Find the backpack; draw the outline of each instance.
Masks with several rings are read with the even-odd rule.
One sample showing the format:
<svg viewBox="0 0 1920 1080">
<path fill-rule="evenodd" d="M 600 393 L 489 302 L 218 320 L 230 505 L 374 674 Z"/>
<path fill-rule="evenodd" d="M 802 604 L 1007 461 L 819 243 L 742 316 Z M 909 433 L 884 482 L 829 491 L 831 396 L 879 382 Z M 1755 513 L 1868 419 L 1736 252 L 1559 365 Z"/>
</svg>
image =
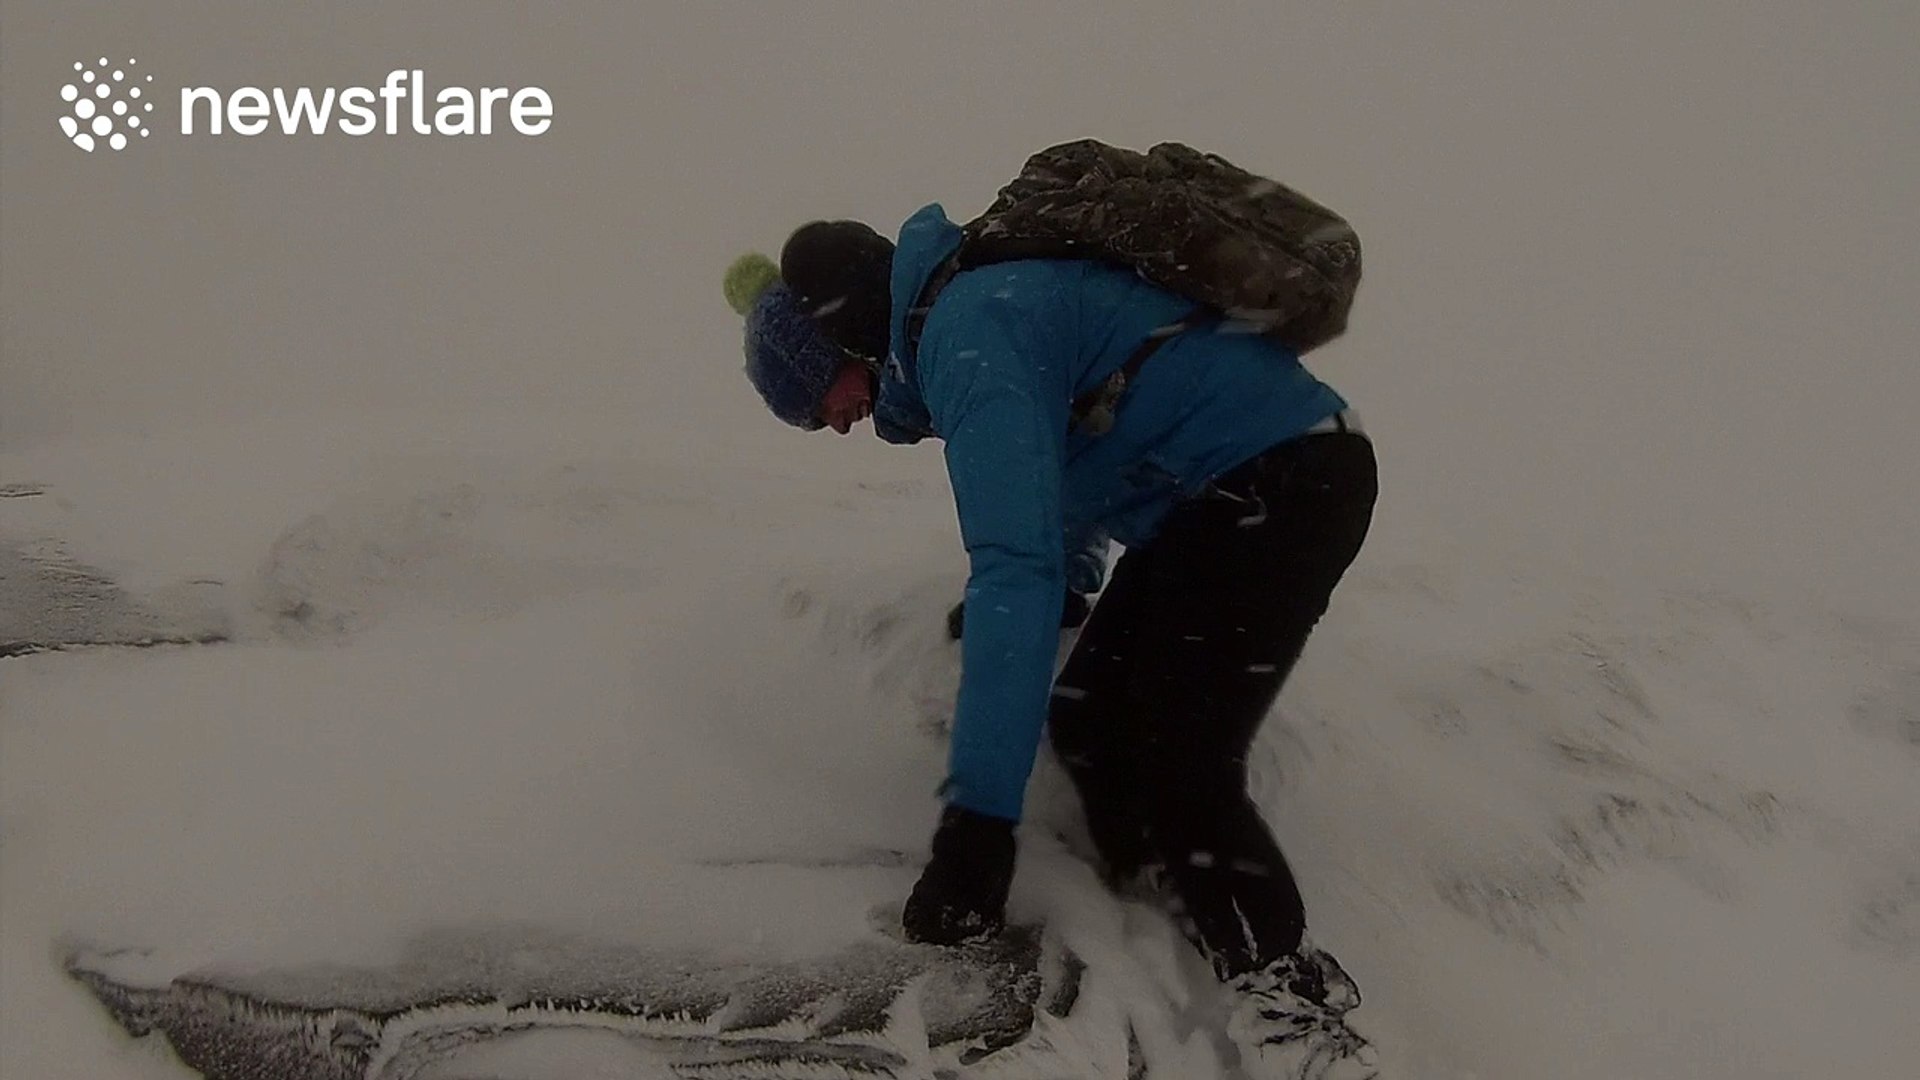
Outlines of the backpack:
<svg viewBox="0 0 1920 1080">
<path fill-rule="evenodd" d="M 960 248 L 936 271 L 909 318 L 909 348 L 917 346 L 919 325 L 940 289 L 958 272 L 994 262 L 1036 258 L 1094 258 L 1129 267 L 1150 282 L 1195 301 L 1195 309 L 1179 322 L 1148 337 L 1108 383 L 1075 402 L 1076 419 L 1100 432 L 1111 425 L 1113 408 L 1127 384 L 1158 345 L 1177 332 L 1212 318 L 1225 318 L 1303 354 L 1339 336 L 1345 329 L 1362 270 L 1358 236 L 1345 218 L 1294 190 L 1179 143 L 1161 143 L 1143 154 L 1084 138 L 1034 153 L 986 211 L 964 225 Z"/>
</svg>

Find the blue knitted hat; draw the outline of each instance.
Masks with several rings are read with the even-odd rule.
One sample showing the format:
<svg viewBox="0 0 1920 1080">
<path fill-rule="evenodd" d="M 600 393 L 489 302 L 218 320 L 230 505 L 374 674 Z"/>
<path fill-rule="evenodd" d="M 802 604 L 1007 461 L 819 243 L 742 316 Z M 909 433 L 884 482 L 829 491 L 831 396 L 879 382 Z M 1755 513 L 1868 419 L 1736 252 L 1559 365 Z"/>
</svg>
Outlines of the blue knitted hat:
<svg viewBox="0 0 1920 1080">
<path fill-rule="evenodd" d="M 779 276 L 778 269 L 767 256 L 752 254 L 740 257 L 727 271 L 724 284 L 729 304 L 745 317 L 745 369 L 749 379 L 774 415 L 785 423 L 810 431 L 825 426 L 818 416 L 819 407 L 848 355 L 828 339 Z"/>
</svg>

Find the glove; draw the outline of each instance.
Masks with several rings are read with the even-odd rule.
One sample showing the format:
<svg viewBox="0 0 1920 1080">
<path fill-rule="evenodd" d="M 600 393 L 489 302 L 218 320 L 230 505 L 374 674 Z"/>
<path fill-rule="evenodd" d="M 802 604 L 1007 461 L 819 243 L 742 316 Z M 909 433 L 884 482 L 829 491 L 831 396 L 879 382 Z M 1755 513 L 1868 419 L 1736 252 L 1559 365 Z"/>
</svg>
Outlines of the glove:
<svg viewBox="0 0 1920 1080">
<path fill-rule="evenodd" d="M 948 805 L 932 840 L 932 857 L 907 900 L 901 921 L 908 941 L 950 946 L 995 934 L 1005 925 L 1005 906 L 1013 873 L 1015 857 L 1014 822 Z"/>
<path fill-rule="evenodd" d="M 1068 590 L 1064 595 L 1060 624 L 1062 629 L 1074 629 L 1083 625 L 1090 613 L 1092 605 L 1090 600 L 1083 594 Z M 947 629 L 951 640 L 961 640 L 964 628 L 964 600 L 950 609 L 947 618 Z"/>
</svg>

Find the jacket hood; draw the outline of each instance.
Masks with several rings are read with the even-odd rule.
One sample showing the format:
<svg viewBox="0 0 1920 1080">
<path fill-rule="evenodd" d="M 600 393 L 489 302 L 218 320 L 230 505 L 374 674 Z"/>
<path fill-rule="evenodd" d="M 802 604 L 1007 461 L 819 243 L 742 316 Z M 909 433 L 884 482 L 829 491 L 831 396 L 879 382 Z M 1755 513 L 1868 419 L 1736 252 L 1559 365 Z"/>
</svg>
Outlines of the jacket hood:
<svg viewBox="0 0 1920 1080">
<path fill-rule="evenodd" d="M 915 212 L 902 226 L 892 261 L 890 289 L 892 302 L 889 354 L 881 376 L 880 392 L 874 415 L 876 433 L 887 442 L 911 444 L 934 434 L 930 415 L 918 389 L 917 364 L 905 346 L 907 317 L 939 265 L 959 247 L 963 234 L 961 228 L 949 219 L 940 203 L 932 203 Z"/>
</svg>

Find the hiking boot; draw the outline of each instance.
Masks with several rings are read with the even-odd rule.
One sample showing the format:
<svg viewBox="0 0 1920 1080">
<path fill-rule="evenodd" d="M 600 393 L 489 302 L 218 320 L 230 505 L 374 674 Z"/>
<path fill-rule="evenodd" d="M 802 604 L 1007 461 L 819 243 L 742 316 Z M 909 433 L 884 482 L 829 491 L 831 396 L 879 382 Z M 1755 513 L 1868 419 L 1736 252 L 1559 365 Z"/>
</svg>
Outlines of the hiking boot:
<svg viewBox="0 0 1920 1080">
<path fill-rule="evenodd" d="M 1229 983 L 1238 998 L 1228 1022 L 1228 1033 L 1241 1052 L 1243 1069 L 1256 1080 L 1368 1080 L 1378 1076 L 1377 1053 L 1369 1043 L 1346 1024 L 1343 1016 L 1361 1003 L 1357 987 L 1329 954 L 1303 944 L 1300 951 Z"/>
</svg>

